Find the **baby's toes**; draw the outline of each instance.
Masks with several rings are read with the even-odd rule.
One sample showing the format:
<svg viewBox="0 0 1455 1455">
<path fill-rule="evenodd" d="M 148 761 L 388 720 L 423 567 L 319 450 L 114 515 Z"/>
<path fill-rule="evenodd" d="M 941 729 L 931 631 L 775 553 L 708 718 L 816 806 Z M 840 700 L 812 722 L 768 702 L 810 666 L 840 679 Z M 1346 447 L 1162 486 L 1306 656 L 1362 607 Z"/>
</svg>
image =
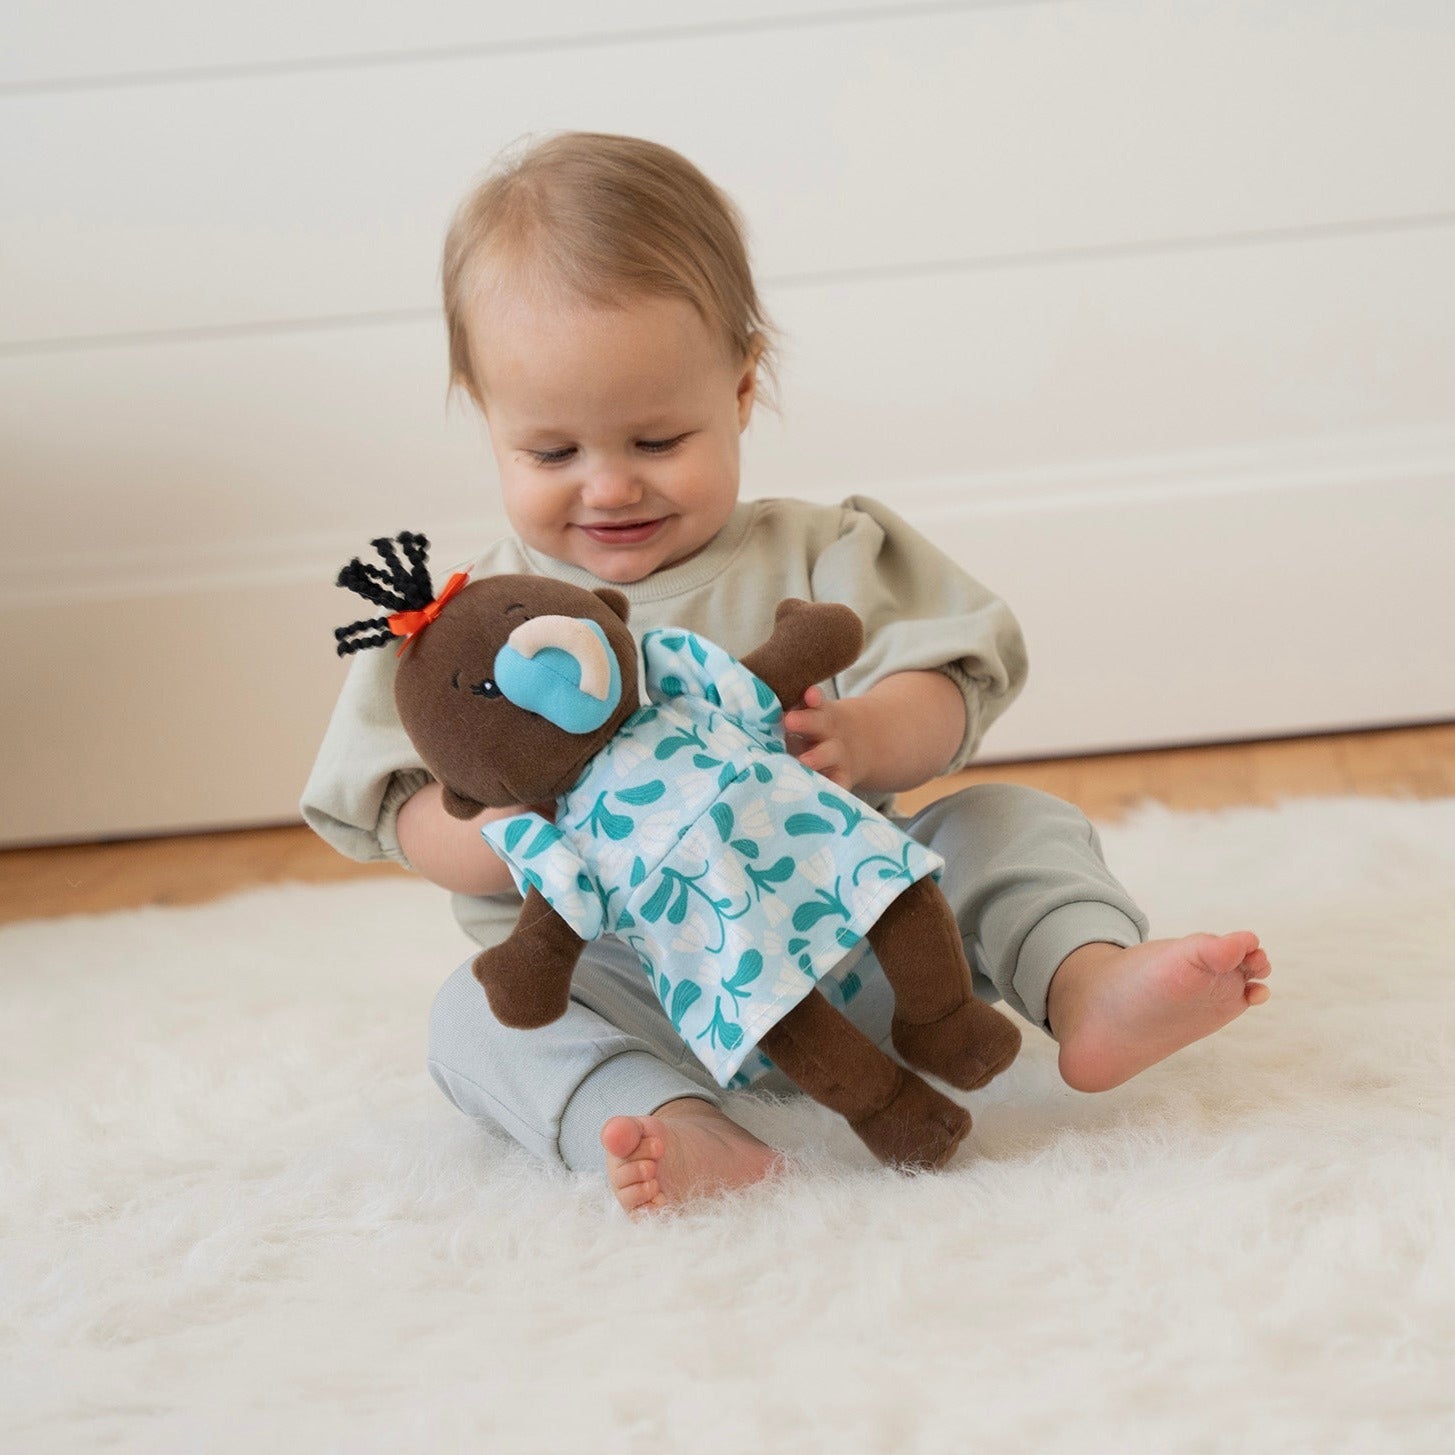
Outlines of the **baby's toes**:
<svg viewBox="0 0 1455 1455">
<path fill-rule="evenodd" d="M 607 1120 L 600 1131 L 600 1142 L 611 1158 L 622 1159 L 648 1158 L 661 1156 L 660 1139 L 650 1136 L 642 1118 L 627 1116 L 616 1116 Z"/>
<path fill-rule="evenodd" d="M 1244 959 L 1240 968 L 1247 979 L 1256 980 L 1268 977 L 1271 972 L 1271 964 L 1267 955 L 1262 949 L 1258 949 Z"/>
<path fill-rule="evenodd" d="M 665 1199 L 655 1179 L 648 1182 L 617 1190 L 615 1194 L 620 1205 L 628 1214 L 637 1214 L 651 1207 L 659 1207 L 665 1205 Z"/>
<path fill-rule="evenodd" d="M 1262 982 L 1271 974 L 1271 964 L 1265 952 L 1260 948 L 1256 948 L 1243 958 L 1238 968 L 1244 978 L 1244 1002 L 1250 1006 L 1261 1005 L 1269 999 L 1271 994 L 1270 988 Z"/>
<path fill-rule="evenodd" d="M 1259 938 L 1251 931 L 1238 931 L 1217 937 L 1223 954 L 1232 959 L 1234 964 L 1239 966 L 1250 957 L 1259 952 Z"/>
<path fill-rule="evenodd" d="M 657 1164 L 655 1160 L 644 1160 L 627 1162 L 609 1171 L 609 1179 L 619 1202 L 628 1212 L 651 1202 L 660 1196 L 660 1188 L 657 1177 Z"/>
<path fill-rule="evenodd" d="M 1185 943 L 1190 954 L 1190 962 L 1220 982 L 1226 977 L 1242 970 L 1244 960 L 1258 951 L 1258 939 L 1250 932 L 1235 932 L 1221 935 L 1200 934 L 1189 937 Z"/>
</svg>

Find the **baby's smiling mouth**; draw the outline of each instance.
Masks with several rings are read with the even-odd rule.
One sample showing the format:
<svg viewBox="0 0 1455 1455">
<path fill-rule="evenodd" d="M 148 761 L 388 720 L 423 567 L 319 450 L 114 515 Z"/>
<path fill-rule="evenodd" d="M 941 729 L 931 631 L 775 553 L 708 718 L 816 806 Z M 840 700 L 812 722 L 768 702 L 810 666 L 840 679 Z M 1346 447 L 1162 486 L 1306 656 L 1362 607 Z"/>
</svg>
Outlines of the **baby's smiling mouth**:
<svg viewBox="0 0 1455 1455">
<path fill-rule="evenodd" d="M 577 527 L 596 540 L 604 542 L 620 541 L 631 542 L 646 539 L 664 524 L 665 518 L 649 518 L 637 520 L 618 522 L 583 522 Z"/>
</svg>

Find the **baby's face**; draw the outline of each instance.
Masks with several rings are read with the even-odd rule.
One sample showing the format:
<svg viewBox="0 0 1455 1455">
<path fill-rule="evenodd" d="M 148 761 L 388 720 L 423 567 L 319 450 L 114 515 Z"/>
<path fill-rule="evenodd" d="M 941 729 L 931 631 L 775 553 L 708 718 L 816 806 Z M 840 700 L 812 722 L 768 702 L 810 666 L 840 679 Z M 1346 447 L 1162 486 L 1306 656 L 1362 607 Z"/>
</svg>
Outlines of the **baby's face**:
<svg viewBox="0 0 1455 1455">
<path fill-rule="evenodd" d="M 469 318 L 474 361 L 509 520 L 526 545 L 613 583 L 632 583 L 699 552 L 726 523 L 739 497 L 739 434 L 748 422 L 754 397 L 755 369 L 749 360 L 735 364 L 687 301 L 662 297 L 639 297 L 620 310 L 484 295 Z"/>
</svg>

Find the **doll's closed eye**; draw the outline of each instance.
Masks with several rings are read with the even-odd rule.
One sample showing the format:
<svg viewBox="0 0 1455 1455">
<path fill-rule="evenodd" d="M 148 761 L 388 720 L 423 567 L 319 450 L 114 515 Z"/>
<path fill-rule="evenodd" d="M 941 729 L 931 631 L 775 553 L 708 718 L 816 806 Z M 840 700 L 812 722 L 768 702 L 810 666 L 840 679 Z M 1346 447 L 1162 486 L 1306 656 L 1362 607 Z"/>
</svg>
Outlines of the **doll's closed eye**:
<svg viewBox="0 0 1455 1455">
<path fill-rule="evenodd" d="M 493 679 L 486 678 L 470 686 L 470 693 L 489 699 L 497 698 L 503 695 L 502 691 Z M 451 685 L 454 690 L 459 690 L 461 672 L 457 669 L 452 676 Z"/>
</svg>

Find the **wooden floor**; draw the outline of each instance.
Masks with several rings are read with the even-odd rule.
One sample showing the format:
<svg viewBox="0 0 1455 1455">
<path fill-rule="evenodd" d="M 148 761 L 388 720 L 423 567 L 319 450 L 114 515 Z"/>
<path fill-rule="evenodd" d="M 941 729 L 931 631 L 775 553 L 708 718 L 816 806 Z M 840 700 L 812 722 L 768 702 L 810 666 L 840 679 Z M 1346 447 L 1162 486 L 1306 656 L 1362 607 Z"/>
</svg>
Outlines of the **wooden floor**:
<svg viewBox="0 0 1455 1455">
<path fill-rule="evenodd" d="M 900 797 L 901 808 L 914 808 L 960 786 L 1004 780 L 1038 788 L 1079 805 L 1094 821 L 1113 821 L 1145 799 L 1180 810 L 1274 803 L 1298 796 L 1363 795 L 1426 798 L 1455 796 L 1455 724 L 1318 737 L 977 767 Z M 293 880 L 318 882 L 407 872 L 392 865 L 357 865 L 343 859 L 302 827 L 287 826 L 224 833 L 0 852 L 0 923 L 145 905 L 197 903 L 249 886 Z"/>
</svg>

